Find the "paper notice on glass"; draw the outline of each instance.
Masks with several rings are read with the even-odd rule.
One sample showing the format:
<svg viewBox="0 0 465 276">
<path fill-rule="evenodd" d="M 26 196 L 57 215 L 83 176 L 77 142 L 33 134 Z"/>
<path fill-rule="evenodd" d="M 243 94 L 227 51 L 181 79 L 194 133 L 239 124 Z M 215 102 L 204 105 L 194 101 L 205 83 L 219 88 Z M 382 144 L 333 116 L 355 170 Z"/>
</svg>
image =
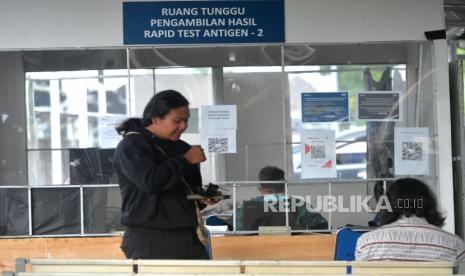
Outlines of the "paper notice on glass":
<svg viewBox="0 0 465 276">
<path fill-rule="evenodd" d="M 312 92 L 308 93 L 301 93 L 302 118 L 302 122 L 349 122 L 349 97 L 348 92 Z"/>
<path fill-rule="evenodd" d="M 337 177 L 336 164 L 335 141 L 335 131 L 331 130 L 301 130 L 301 179 L 314 178 L 333 178 Z"/>
<path fill-rule="evenodd" d="M 206 105 L 201 107 L 201 126 L 202 130 L 223 129 L 237 129 L 237 109 L 236 105 Z"/>
<path fill-rule="evenodd" d="M 372 91 L 367 92 L 359 92 L 357 95 L 357 109 L 356 116 L 358 120 L 377 121 L 402 121 L 402 102 L 400 92 Z"/>
<path fill-rule="evenodd" d="M 396 127 L 394 134 L 395 160 L 395 175 L 429 175 L 429 148 L 430 144 L 429 133 L 429 128 L 406 128 Z"/>
<path fill-rule="evenodd" d="M 206 153 L 236 153 L 236 129 L 229 129 L 225 130 L 219 129 L 215 129 L 217 130 L 202 131 L 201 135 L 202 137 L 202 147 Z"/>
<path fill-rule="evenodd" d="M 105 116 L 99 117 L 98 123 L 99 129 L 99 144 L 100 148 L 115 148 L 119 142 L 123 138 L 116 132 L 115 128 L 123 121 L 128 118 L 125 116 L 117 116 L 114 115 L 110 116 Z"/>
</svg>

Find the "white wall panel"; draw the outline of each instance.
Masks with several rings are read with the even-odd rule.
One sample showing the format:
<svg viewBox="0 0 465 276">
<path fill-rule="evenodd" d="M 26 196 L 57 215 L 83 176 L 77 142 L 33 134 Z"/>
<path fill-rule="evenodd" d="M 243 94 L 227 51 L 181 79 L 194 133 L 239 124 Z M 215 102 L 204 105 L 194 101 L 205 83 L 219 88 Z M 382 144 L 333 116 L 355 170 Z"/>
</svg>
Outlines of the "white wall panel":
<svg viewBox="0 0 465 276">
<path fill-rule="evenodd" d="M 286 43 L 318 43 L 386 41 L 425 40 L 423 32 L 444 28 L 442 0 L 286 0 L 285 4 L 286 22 Z M 94 47 L 102 47 L 123 46 L 122 15 L 122 0 L 43 0 L 39 1 L 21 0 L 0 0 L 0 50 L 17 49 Z"/>
<path fill-rule="evenodd" d="M 286 11 L 286 42 L 291 43 L 352 42 L 392 41 L 425 40 L 424 31 L 444 29 L 442 0 L 312 0 L 287 0 L 285 5 Z"/>
<path fill-rule="evenodd" d="M 362 40 L 362 21 L 361 0 L 287 0 L 285 6 L 286 42 L 293 43 L 298 43 L 339 42 L 358 42 Z"/>
<path fill-rule="evenodd" d="M 21 0 L 0 0 L 0 49 L 44 48 L 93 47 L 120 46 L 123 40 L 122 33 L 122 0 L 43 0 L 39 1 Z"/>
<path fill-rule="evenodd" d="M 426 31 L 444 29 L 445 25 L 443 17 L 443 6 L 442 1 L 434 0 L 391 0 L 387 1 L 381 0 L 361 0 L 362 18 L 362 37 L 363 41 L 384 41 L 407 40 L 426 40 L 424 33 Z"/>
</svg>

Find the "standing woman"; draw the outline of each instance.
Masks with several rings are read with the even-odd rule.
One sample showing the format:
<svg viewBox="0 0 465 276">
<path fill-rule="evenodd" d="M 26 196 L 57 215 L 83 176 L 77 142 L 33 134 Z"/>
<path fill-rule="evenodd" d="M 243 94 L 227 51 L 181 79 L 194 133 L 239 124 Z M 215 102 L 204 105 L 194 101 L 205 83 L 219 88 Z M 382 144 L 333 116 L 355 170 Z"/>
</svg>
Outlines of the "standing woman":
<svg viewBox="0 0 465 276">
<path fill-rule="evenodd" d="M 187 195 L 198 189 L 202 183 L 199 164 L 207 159 L 201 147 L 191 146 L 180 139 L 181 134 L 185 131 L 188 126 L 189 112 L 187 99 L 178 92 L 173 90 L 165 90 L 154 95 L 145 107 L 142 118 L 132 118 L 128 119 L 115 129 L 124 137 L 117 147 L 114 156 L 114 166 L 119 178 L 119 183 L 122 199 L 121 221 L 125 229 L 121 247 L 127 258 L 134 259 L 209 259 L 205 248 L 200 240 L 196 231 L 199 226 L 198 209 L 206 205 L 187 199 Z"/>
</svg>

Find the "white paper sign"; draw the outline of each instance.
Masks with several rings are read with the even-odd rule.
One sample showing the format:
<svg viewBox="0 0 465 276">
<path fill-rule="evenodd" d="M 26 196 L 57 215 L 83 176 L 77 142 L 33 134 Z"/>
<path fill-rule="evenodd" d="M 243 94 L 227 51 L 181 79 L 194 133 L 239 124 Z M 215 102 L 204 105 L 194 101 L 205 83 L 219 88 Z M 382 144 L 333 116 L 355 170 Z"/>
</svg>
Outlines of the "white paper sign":
<svg viewBox="0 0 465 276">
<path fill-rule="evenodd" d="M 237 129 L 237 107 L 234 105 L 211 105 L 207 106 L 201 106 L 201 126 L 202 130 L 215 129 Z"/>
<path fill-rule="evenodd" d="M 302 179 L 309 178 L 337 178 L 336 164 L 335 141 L 335 131 L 331 130 L 301 130 L 301 162 L 302 166 L 301 177 Z"/>
<path fill-rule="evenodd" d="M 202 147 L 206 153 L 236 153 L 236 130 L 230 129 L 218 129 L 216 130 L 202 131 Z"/>
<path fill-rule="evenodd" d="M 123 137 L 118 134 L 115 129 L 119 124 L 128 117 L 122 116 L 117 116 L 113 115 L 111 116 L 105 116 L 99 117 L 98 126 L 99 124 L 99 146 L 102 148 L 115 148 L 119 142 Z"/>
<path fill-rule="evenodd" d="M 406 128 L 396 127 L 394 135 L 395 159 L 395 175 L 429 175 L 429 148 L 430 144 L 429 133 L 429 128 Z"/>
</svg>

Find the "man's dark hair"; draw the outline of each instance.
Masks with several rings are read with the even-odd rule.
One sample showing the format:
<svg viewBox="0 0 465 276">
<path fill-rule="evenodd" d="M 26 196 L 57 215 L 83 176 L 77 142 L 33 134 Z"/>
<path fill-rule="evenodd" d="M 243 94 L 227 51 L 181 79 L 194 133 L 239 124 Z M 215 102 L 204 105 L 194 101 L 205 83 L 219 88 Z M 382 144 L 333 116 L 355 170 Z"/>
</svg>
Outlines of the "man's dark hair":
<svg viewBox="0 0 465 276">
<path fill-rule="evenodd" d="M 145 106 L 142 118 L 130 118 L 121 123 L 116 129 L 119 134 L 124 136 L 128 132 L 136 129 L 140 127 L 145 127 L 149 126 L 152 122 L 152 117 L 163 118 L 171 111 L 169 110 L 189 105 L 188 101 L 182 94 L 177 91 L 173 90 L 165 90 L 155 94 L 149 101 Z"/>
<path fill-rule="evenodd" d="M 259 173 L 259 180 L 262 181 L 280 181 L 280 180 L 284 181 L 285 176 L 284 171 L 277 167 L 273 166 L 267 166 L 263 168 L 262 168 Z M 274 191 L 277 193 L 283 193 L 285 189 L 285 187 L 284 183 L 261 183 L 260 185 L 262 188 Z"/>
<path fill-rule="evenodd" d="M 444 225 L 445 218 L 438 209 L 437 201 L 432 191 L 426 184 L 419 180 L 411 178 L 403 178 L 397 180 L 389 186 L 386 194 L 393 212 L 383 209 L 380 214 L 380 224 L 385 225 L 394 222 L 403 216 L 409 217 L 413 215 L 424 218 L 431 224 L 440 227 Z"/>
</svg>

